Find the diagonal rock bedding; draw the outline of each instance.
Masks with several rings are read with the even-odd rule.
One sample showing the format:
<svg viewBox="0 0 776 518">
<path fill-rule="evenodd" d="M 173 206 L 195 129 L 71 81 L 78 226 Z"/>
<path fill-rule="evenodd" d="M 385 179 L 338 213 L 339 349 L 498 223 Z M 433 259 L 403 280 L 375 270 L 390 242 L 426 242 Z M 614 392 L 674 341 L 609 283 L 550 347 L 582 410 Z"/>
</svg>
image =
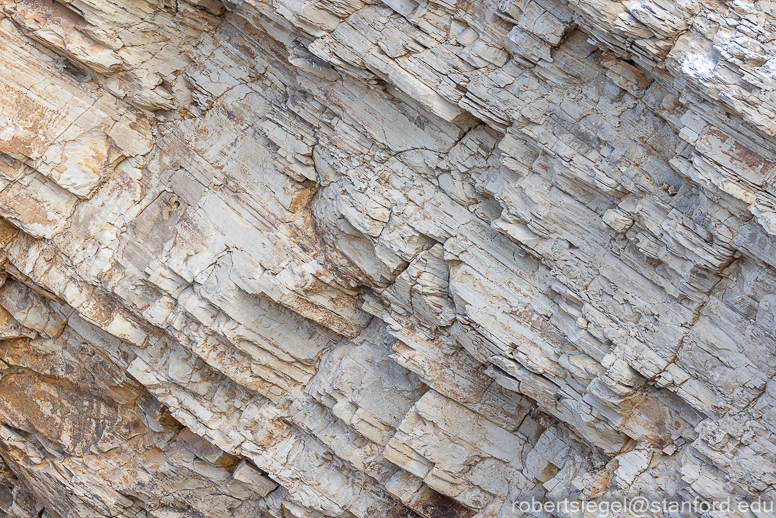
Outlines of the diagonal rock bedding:
<svg viewBox="0 0 776 518">
<path fill-rule="evenodd" d="M 524 511 L 521 503 L 572 501 L 728 502 L 734 509 L 706 516 L 752 518 L 738 504 L 776 498 L 776 1 L 733 0 L 0 0 L 0 518 L 405 518 L 593 517 L 561 509 Z M 649 516 L 668 518 L 699 516 L 662 508 Z"/>
</svg>

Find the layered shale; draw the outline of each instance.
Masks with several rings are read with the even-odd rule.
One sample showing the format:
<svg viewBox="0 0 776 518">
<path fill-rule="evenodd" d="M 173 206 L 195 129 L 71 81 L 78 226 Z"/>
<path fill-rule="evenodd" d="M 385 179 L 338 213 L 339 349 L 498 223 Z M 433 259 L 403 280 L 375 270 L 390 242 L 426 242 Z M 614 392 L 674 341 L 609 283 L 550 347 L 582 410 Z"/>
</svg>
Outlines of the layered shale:
<svg viewBox="0 0 776 518">
<path fill-rule="evenodd" d="M 129 517 L 158 518 L 507 518 L 521 515 L 520 502 L 571 500 L 732 501 L 776 500 L 776 32 L 776 1 L 705 0 L 0 0 L 0 517 L 28 518 Z M 528 516 L 583 516 L 558 510 Z M 753 517 L 733 510 L 717 517 Z"/>
</svg>

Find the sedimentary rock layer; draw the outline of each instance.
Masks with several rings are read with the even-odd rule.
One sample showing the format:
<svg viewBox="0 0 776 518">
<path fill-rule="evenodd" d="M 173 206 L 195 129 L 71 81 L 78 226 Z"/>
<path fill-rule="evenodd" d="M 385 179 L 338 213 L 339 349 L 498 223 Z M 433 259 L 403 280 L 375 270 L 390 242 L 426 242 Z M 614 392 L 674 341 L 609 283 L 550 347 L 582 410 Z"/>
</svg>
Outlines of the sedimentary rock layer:
<svg viewBox="0 0 776 518">
<path fill-rule="evenodd" d="M 714 0 L 238 0 L 0 0 L 0 517 L 503 518 L 522 515 L 518 503 L 539 500 L 746 501 L 776 497 L 776 3 Z"/>
</svg>

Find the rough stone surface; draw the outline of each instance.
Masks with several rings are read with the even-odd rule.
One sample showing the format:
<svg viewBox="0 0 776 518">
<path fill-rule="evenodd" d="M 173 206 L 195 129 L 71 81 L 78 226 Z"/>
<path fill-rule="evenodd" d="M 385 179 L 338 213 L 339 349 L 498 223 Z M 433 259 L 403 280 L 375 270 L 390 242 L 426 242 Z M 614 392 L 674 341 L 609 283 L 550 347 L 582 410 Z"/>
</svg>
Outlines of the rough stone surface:
<svg viewBox="0 0 776 518">
<path fill-rule="evenodd" d="M 652 501 L 776 500 L 776 3 L 763 0 L 137 0 L 0 0 L 0 517 L 505 518 L 520 515 L 514 504 L 530 500 L 647 498 Z M 735 511 L 708 516 L 751 518 Z"/>
</svg>

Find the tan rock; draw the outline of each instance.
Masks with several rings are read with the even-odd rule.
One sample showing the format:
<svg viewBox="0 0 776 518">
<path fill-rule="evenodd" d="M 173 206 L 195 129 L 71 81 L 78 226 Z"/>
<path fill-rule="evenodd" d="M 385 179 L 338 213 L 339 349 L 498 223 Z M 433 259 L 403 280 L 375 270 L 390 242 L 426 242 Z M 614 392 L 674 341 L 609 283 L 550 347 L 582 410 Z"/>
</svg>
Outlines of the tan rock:
<svg viewBox="0 0 776 518">
<path fill-rule="evenodd" d="M 0 515 L 26 518 L 192 516 L 499 518 L 512 515 L 517 503 L 532 500 L 648 498 L 652 502 L 773 499 L 775 479 L 776 196 L 775 9 L 767 2 L 516 0 L 471 2 L 194 0 L 152 2 L 0 0 Z"/>
</svg>

